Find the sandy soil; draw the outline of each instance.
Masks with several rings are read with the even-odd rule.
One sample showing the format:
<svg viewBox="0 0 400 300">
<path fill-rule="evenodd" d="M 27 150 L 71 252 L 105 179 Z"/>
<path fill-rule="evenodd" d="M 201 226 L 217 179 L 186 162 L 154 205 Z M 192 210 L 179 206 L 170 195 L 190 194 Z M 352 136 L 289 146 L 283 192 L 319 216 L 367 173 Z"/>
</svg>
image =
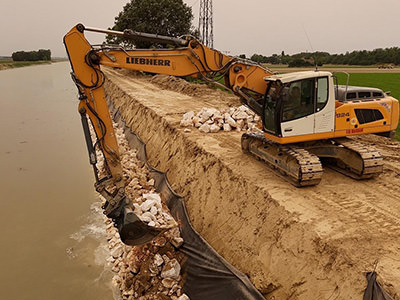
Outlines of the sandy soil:
<svg viewBox="0 0 400 300">
<path fill-rule="evenodd" d="M 149 78 L 133 76 L 125 72 L 106 69 L 106 91 L 134 131 L 147 143 L 150 162 L 156 167 L 165 172 L 174 189 L 186 198 L 189 215 L 196 230 L 227 260 L 247 275 L 267 299 L 361 299 L 366 285 L 365 272 L 373 270 L 375 265 L 381 282 L 394 299 L 400 299 L 400 239 L 398 235 L 400 228 L 400 143 L 375 136 L 368 136 L 356 138 L 376 146 L 385 157 L 385 169 L 383 174 L 377 178 L 365 181 L 356 181 L 325 168 L 323 178 L 319 186 L 297 189 L 270 171 L 266 165 L 241 152 L 239 132 L 220 132 L 216 134 L 204 134 L 195 129 L 186 134 L 179 125 L 182 114 L 190 110 L 199 111 L 203 106 L 221 108 L 231 105 L 240 105 L 238 99 L 221 91 L 216 91 L 203 87 L 204 91 L 201 95 L 196 88 L 196 96 L 175 92 L 176 86 L 159 86 L 155 80 L 151 83 Z"/>
</svg>

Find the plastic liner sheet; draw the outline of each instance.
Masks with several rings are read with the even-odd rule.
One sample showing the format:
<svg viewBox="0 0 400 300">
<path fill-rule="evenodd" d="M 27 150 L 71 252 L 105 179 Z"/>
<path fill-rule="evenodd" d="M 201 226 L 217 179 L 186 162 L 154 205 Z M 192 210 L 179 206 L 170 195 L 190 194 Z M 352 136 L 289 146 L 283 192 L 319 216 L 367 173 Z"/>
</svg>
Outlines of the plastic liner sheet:
<svg viewBox="0 0 400 300">
<path fill-rule="evenodd" d="M 368 283 L 367 288 L 366 288 L 364 293 L 363 300 L 393 300 L 391 296 L 384 290 L 376 280 L 377 274 L 374 270 L 373 272 L 368 272 L 366 275 Z"/>
<path fill-rule="evenodd" d="M 193 228 L 190 223 L 183 198 L 174 192 L 169 184 L 165 173 L 159 171 L 150 165 L 147 158 L 145 143 L 141 141 L 139 137 L 126 126 L 118 110 L 115 110 L 111 101 L 107 101 L 114 120 L 124 129 L 125 135 L 129 143 L 130 147 L 136 149 L 138 158 L 145 162 L 150 171 L 151 176 L 154 178 L 156 190 L 161 194 L 175 219 L 179 220 L 181 233 L 184 240 L 183 244 L 179 249 L 185 256 L 182 268 L 184 283 L 183 290 L 189 296 L 191 300 L 252 300 L 265 299 L 259 291 L 253 286 L 248 277 L 236 269 L 215 251 Z"/>
</svg>

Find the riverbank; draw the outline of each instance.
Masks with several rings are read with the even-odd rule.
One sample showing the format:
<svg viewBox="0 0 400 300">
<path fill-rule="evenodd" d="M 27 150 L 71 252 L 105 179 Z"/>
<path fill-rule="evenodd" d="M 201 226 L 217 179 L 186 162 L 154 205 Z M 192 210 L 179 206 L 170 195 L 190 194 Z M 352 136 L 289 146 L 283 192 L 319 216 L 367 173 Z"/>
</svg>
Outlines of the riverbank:
<svg viewBox="0 0 400 300">
<path fill-rule="evenodd" d="M 42 61 L 20 61 L 4 60 L 0 60 L 0 70 L 4 70 L 16 68 L 31 66 L 36 65 L 49 64 L 57 62 L 65 61 L 66 60 L 62 60 Z"/>
</svg>

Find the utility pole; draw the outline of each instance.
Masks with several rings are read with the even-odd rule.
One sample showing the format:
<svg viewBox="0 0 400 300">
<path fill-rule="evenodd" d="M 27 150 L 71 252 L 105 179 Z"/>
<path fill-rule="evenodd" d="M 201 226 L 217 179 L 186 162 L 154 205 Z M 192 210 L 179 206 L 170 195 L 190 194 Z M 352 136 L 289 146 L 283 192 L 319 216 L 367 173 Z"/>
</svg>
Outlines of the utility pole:
<svg viewBox="0 0 400 300">
<path fill-rule="evenodd" d="M 199 22 L 199 25 L 200 39 L 205 45 L 211 48 L 213 48 L 213 13 L 212 0 L 200 0 Z"/>
</svg>

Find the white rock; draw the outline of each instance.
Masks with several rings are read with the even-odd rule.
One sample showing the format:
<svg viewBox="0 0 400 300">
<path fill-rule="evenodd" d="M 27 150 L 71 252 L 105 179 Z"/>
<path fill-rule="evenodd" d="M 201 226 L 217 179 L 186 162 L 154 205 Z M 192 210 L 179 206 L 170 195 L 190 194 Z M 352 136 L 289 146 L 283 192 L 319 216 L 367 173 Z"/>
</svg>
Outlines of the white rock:
<svg viewBox="0 0 400 300">
<path fill-rule="evenodd" d="M 166 278 L 162 280 L 162 283 L 164 287 L 168 288 L 172 288 L 176 283 L 176 281 L 172 279 L 168 278 Z"/>
<path fill-rule="evenodd" d="M 153 221 L 151 221 L 146 225 L 153 227 L 157 226 L 155 225 L 157 224 Z"/>
<path fill-rule="evenodd" d="M 182 245 L 184 241 L 183 238 L 179 237 L 176 237 L 171 240 L 171 244 L 176 248 L 178 248 Z"/>
<path fill-rule="evenodd" d="M 159 194 L 155 193 L 149 193 L 141 195 L 147 200 L 152 200 L 157 201 L 155 202 L 159 203 L 160 208 L 161 206 L 161 198 Z"/>
<path fill-rule="evenodd" d="M 162 254 L 162 257 L 165 263 L 169 262 L 170 260 L 168 256 L 164 254 L 163 256 Z"/>
<path fill-rule="evenodd" d="M 154 264 L 157 266 L 161 266 L 164 262 L 164 261 L 161 255 L 157 253 L 156 255 L 155 253 L 154 260 Z"/>
<path fill-rule="evenodd" d="M 210 126 L 208 124 L 204 124 L 199 127 L 199 131 L 206 133 L 209 133 L 210 131 Z"/>
<path fill-rule="evenodd" d="M 212 118 L 214 121 L 222 120 L 224 118 L 220 112 L 218 111 L 217 111 Z"/>
<path fill-rule="evenodd" d="M 236 123 L 237 123 L 237 128 L 241 128 L 240 129 L 244 128 L 245 123 L 242 119 L 238 119 Z"/>
<path fill-rule="evenodd" d="M 223 130 L 226 131 L 231 131 L 232 129 L 230 125 L 228 124 L 224 124 L 223 126 Z"/>
<path fill-rule="evenodd" d="M 183 119 L 192 119 L 195 115 L 194 111 L 190 111 L 188 112 L 183 115 Z"/>
<path fill-rule="evenodd" d="M 197 128 L 198 128 L 202 126 L 202 123 L 200 122 L 198 122 L 193 125 Z"/>
<path fill-rule="evenodd" d="M 214 121 L 210 119 L 205 122 L 205 123 L 210 125 L 214 124 Z"/>
<path fill-rule="evenodd" d="M 190 300 L 190 299 L 186 294 L 182 294 L 178 299 L 179 300 Z"/>
<path fill-rule="evenodd" d="M 165 220 L 169 221 L 167 220 L 172 220 L 173 218 L 168 214 L 164 212 L 162 212 L 162 216 Z"/>
<path fill-rule="evenodd" d="M 155 206 L 158 208 L 162 208 L 161 199 L 159 195 L 160 194 L 153 193 L 149 193 L 147 194 L 143 194 L 143 198 L 144 198 L 147 200 L 143 202 L 140 207 L 141 207 L 142 211 L 148 211 L 152 208 L 151 207 Z"/>
<path fill-rule="evenodd" d="M 237 110 L 247 112 L 248 108 L 246 106 L 242 105 L 241 106 L 237 108 Z"/>
<path fill-rule="evenodd" d="M 235 112 L 232 116 L 232 118 L 236 120 L 243 119 L 247 119 L 248 115 L 246 112 L 242 111 L 239 111 Z"/>
<path fill-rule="evenodd" d="M 174 258 L 167 262 L 166 263 L 161 273 L 161 277 L 164 278 L 168 278 L 177 280 L 179 277 L 180 272 L 181 268 L 179 262 Z"/>
<path fill-rule="evenodd" d="M 192 123 L 195 124 L 199 123 L 200 118 L 198 116 L 194 116 L 192 120 Z"/>
<path fill-rule="evenodd" d="M 230 125 L 232 127 L 236 128 L 237 126 L 236 122 L 233 118 L 229 116 L 226 120 L 226 123 Z"/>
<path fill-rule="evenodd" d="M 192 131 L 190 129 L 186 128 L 184 130 L 185 133 L 190 133 Z"/>
<path fill-rule="evenodd" d="M 210 131 L 211 133 L 215 133 L 219 131 L 220 131 L 220 127 L 218 125 L 214 124 L 213 123 L 210 127 Z"/>
<path fill-rule="evenodd" d="M 209 116 L 207 117 L 210 118 L 215 114 L 218 112 L 217 111 L 215 108 L 208 108 L 204 113 L 203 115 L 205 116 Z"/>
<path fill-rule="evenodd" d="M 136 203 L 133 204 L 134 208 L 134 213 L 138 215 L 141 215 L 143 212 L 140 205 Z"/>
<path fill-rule="evenodd" d="M 116 258 L 120 257 L 123 253 L 123 246 L 121 245 L 119 245 L 117 246 L 110 251 L 110 253 L 112 256 L 112 257 Z"/>
<path fill-rule="evenodd" d="M 140 219 L 143 221 L 145 221 L 149 222 L 152 221 L 156 222 L 157 221 L 156 217 L 152 214 L 150 213 L 152 212 L 145 212 L 141 217 L 140 215 Z M 147 221 L 148 219 L 150 221 Z"/>
<path fill-rule="evenodd" d="M 158 212 L 158 211 L 157 207 L 153 206 L 152 208 L 151 206 L 150 212 L 152 215 L 156 215 Z"/>
<path fill-rule="evenodd" d="M 140 206 L 141 210 L 144 212 L 148 211 L 154 206 L 157 204 L 157 201 L 153 200 L 149 200 L 151 199 L 144 201 Z"/>
</svg>

